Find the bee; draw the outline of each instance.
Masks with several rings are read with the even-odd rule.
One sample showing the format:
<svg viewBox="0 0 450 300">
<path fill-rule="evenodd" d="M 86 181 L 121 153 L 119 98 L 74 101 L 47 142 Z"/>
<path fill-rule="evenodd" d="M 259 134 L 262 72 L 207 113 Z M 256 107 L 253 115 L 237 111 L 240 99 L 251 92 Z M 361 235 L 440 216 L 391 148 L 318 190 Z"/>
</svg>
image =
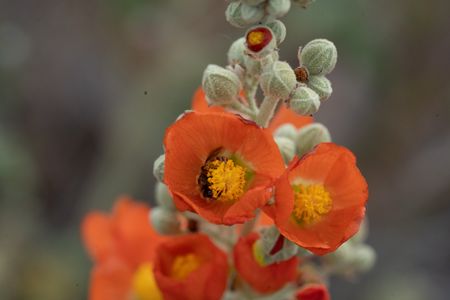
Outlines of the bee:
<svg viewBox="0 0 450 300">
<path fill-rule="evenodd" d="M 215 200 L 213 197 L 213 191 L 209 188 L 210 184 L 208 180 L 208 171 L 209 173 L 208 167 L 209 163 L 213 162 L 214 161 L 226 162 L 230 159 L 224 156 L 217 156 L 215 157 L 210 157 L 202 168 L 199 176 L 197 182 L 200 187 L 201 193 L 203 197 L 209 200 Z M 222 191 L 220 191 L 217 196 L 216 198 L 220 198 Z"/>
<path fill-rule="evenodd" d="M 199 184 L 202 195 L 204 198 L 211 199 L 213 195 L 213 193 L 209 188 L 208 176 L 207 175 L 208 171 L 206 169 L 204 165 L 201 170 L 201 172 L 198 178 L 198 184 Z"/>
</svg>

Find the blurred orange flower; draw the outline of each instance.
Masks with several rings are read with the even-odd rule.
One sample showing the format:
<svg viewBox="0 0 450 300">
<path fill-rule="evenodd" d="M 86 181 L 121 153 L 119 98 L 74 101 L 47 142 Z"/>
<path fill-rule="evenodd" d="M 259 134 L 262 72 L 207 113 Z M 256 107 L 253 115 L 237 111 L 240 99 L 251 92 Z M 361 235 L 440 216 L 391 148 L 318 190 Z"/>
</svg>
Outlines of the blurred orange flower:
<svg viewBox="0 0 450 300">
<path fill-rule="evenodd" d="M 298 291 L 297 291 L 296 295 L 296 299 L 299 300 L 330 300 L 330 296 L 328 290 L 326 286 L 321 284 L 307 284 Z"/>
<path fill-rule="evenodd" d="M 95 264 L 91 274 L 89 296 L 89 300 L 122 300 L 131 298 L 142 300 L 163 299 L 153 277 L 152 265 L 157 245 L 166 239 L 154 232 L 149 223 L 149 215 L 150 209 L 147 205 L 132 200 L 126 197 L 122 197 L 116 203 L 111 215 L 98 212 L 89 213 L 82 222 L 82 238 L 87 249 Z"/>
<path fill-rule="evenodd" d="M 282 125 L 290 123 L 296 128 L 298 129 L 304 126 L 313 122 L 313 118 L 299 115 L 291 110 L 287 108 L 285 104 L 282 104 L 272 120 L 268 128 L 269 132 L 273 134 L 276 129 Z M 201 87 L 199 87 L 194 94 L 192 101 L 192 109 L 199 112 L 225 112 L 225 109 L 219 106 L 209 106 L 206 99 L 205 94 Z"/>
<path fill-rule="evenodd" d="M 324 143 L 318 145 L 315 149 L 301 158 L 293 161 L 285 173 L 276 183 L 275 205 L 264 207 L 266 213 L 273 219 L 281 234 L 290 240 L 318 255 L 323 255 L 335 250 L 357 232 L 365 213 L 365 206 L 368 196 L 368 190 L 367 183 L 357 167 L 354 155 L 347 149 L 332 143 Z"/>
<path fill-rule="evenodd" d="M 285 167 L 280 153 L 272 137 L 267 132 L 252 122 L 235 115 L 227 113 L 209 113 L 189 112 L 184 115 L 166 131 L 164 143 L 166 152 L 164 180 L 173 196 L 175 204 L 179 210 L 184 211 L 189 210 L 197 213 L 212 223 L 229 225 L 243 222 L 254 217 L 254 211 L 264 205 L 271 195 L 274 182 L 284 171 Z"/>
<path fill-rule="evenodd" d="M 254 232 L 244 237 L 240 238 L 234 249 L 234 261 L 237 272 L 252 288 L 261 293 L 265 294 L 274 292 L 280 289 L 286 284 L 294 281 L 297 277 L 298 258 L 294 257 L 285 261 L 268 265 L 264 265 L 255 257 L 254 244 L 259 238 L 259 233 Z"/>
<path fill-rule="evenodd" d="M 207 235 L 199 234 L 192 234 L 190 235 L 176 237 L 161 243 L 157 249 L 154 268 L 155 272 L 155 278 L 164 296 L 164 300 L 176 300 L 180 299 L 193 300 L 214 300 L 221 299 L 226 287 L 228 272 L 227 255 L 212 243 Z"/>
</svg>

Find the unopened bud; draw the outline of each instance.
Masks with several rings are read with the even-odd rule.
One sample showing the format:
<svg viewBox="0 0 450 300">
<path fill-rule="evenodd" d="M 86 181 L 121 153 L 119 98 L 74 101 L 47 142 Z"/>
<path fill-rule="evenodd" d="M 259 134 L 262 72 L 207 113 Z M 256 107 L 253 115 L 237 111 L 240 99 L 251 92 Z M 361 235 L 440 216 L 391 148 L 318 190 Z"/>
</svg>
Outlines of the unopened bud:
<svg viewBox="0 0 450 300">
<path fill-rule="evenodd" d="M 324 39 L 317 39 L 308 43 L 301 51 L 299 57 L 300 64 L 306 67 L 311 75 L 325 75 L 330 73 L 334 68 L 336 64 L 337 60 L 337 51 L 335 45 L 331 41 Z"/>
<path fill-rule="evenodd" d="M 165 157 L 165 155 L 163 154 L 156 159 L 153 166 L 153 174 L 155 177 L 159 182 L 163 182 L 164 178 Z"/>
<path fill-rule="evenodd" d="M 296 146 L 294 141 L 286 137 L 275 137 L 274 139 L 279 149 L 285 163 L 287 164 L 292 160 L 296 153 Z"/>
<path fill-rule="evenodd" d="M 246 56 L 245 52 L 246 48 L 245 42 L 245 38 L 240 38 L 234 42 L 233 43 L 230 47 L 229 51 L 228 52 L 228 61 L 230 65 L 232 65 L 239 64 L 244 65 L 244 57 Z"/>
<path fill-rule="evenodd" d="M 264 9 L 260 6 L 253 6 L 240 2 L 233 2 L 229 4 L 225 13 L 227 21 L 232 25 L 236 27 L 244 27 L 249 25 L 258 23 L 264 16 Z"/>
<path fill-rule="evenodd" d="M 155 198 L 158 205 L 159 206 L 168 210 L 172 210 L 175 211 L 176 209 L 172 198 L 166 185 L 160 182 L 159 181 L 156 185 L 155 190 Z"/>
<path fill-rule="evenodd" d="M 180 222 L 177 217 L 177 215 L 174 211 L 167 210 L 161 207 L 156 207 L 151 209 L 150 216 L 151 223 L 153 228 L 159 233 L 165 235 L 171 235 L 180 233 Z"/>
<path fill-rule="evenodd" d="M 372 247 L 368 245 L 363 244 L 361 245 L 356 246 L 358 247 L 354 247 L 353 253 L 354 257 L 354 260 L 352 264 L 353 267 L 356 272 L 366 272 L 372 269 L 376 261 L 376 253 Z"/>
<path fill-rule="evenodd" d="M 321 101 L 327 100 L 331 95 L 333 90 L 332 89 L 331 83 L 326 77 L 322 76 L 311 76 L 309 79 L 307 86 L 313 90 L 318 94 Z"/>
<path fill-rule="evenodd" d="M 279 18 L 285 15 L 289 10 L 291 6 L 291 1 L 289 0 L 269 0 L 269 1 L 268 5 L 266 9 L 269 15 L 270 15 L 276 18 Z"/>
<path fill-rule="evenodd" d="M 284 137 L 292 140 L 296 140 L 297 134 L 297 130 L 293 124 L 288 123 L 283 125 L 282 125 L 275 130 L 274 135 L 276 137 Z"/>
<path fill-rule="evenodd" d="M 202 86 L 209 104 L 214 105 L 226 105 L 230 104 L 237 99 L 238 94 L 240 90 L 240 81 L 237 75 L 231 71 L 216 65 L 209 65 L 205 70 L 203 75 Z"/>
<path fill-rule="evenodd" d="M 300 157 L 312 150 L 316 146 L 321 143 L 327 142 L 331 142 L 331 137 L 329 132 L 327 128 L 323 125 L 319 123 L 313 123 L 305 126 L 300 129 L 296 141 L 297 151 L 297 155 Z"/>
<path fill-rule="evenodd" d="M 283 22 L 279 21 L 280 20 L 275 20 L 275 21 L 265 24 L 271 29 L 273 33 L 276 38 L 277 45 L 281 44 L 285 39 L 286 37 L 286 27 Z"/>
<path fill-rule="evenodd" d="M 319 97 L 316 92 L 309 88 L 305 86 L 299 86 L 292 95 L 292 96 L 289 102 L 289 107 L 295 112 L 301 115 L 305 116 L 313 114 L 317 112 L 320 106 L 320 101 Z"/>
<path fill-rule="evenodd" d="M 288 63 L 284 62 L 276 61 L 271 65 L 263 71 L 260 81 L 261 88 L 266 96 L 281 99 L 285 99 L 289 98 L 290 94 L 294 90 L 296 83 L 296 77 L 294 72 Z"/>
</svg>

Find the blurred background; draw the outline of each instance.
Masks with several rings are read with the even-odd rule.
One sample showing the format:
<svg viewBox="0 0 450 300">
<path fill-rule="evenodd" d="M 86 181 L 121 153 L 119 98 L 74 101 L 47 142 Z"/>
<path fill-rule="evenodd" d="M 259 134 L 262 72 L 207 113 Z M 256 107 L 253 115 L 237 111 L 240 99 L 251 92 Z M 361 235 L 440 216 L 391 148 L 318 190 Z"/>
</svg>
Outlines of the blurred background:
<svg viewBox="0 0 450 300">
<path fill-rule="evenodd" d="M 79 223 L 85 213 L 93 209 L 109 210 L 118 194 L 128 194 L 146 201 L 152 201 L 154 181 L 152 174 L 153 161 L 161 154 L 164 129 L 184 110 L 189 108 L 192 94 L 200 83 L 203 70 L 208 63 L 226 65 L 226 53 L 230 44 L 245 32 L 229 25 L 224 19 L 225 1 L 209 0 L 98 0 L 32 1 L 0 0 L 0 299 L 85 300 L 91 264 L 79 240 Z M 288 28 L 288 38 L 281 46 L 281 58 L 296 66 L 297 47 L 315 38 L 328 38 L 336 43 L 339 53 L 338 66 L 330 76 L 335 92 L 315 118 L 329 127 L 335 142 L 351 148 L 359 158 L 359 165 L 369 182 L 370 194 L 368 209 L 371 231 L 369 242 L 377 250 L 379 258 L 375 269 L 354 282 L 332 279 L 334 299 L 390 300 L 449 299 L 450 286 L 450 86 L 448 82 L 450 66 L 449 1 L 396 0 L 318 0 L 307 11 L 295 7 L 283 20 Z"/>
</svg>

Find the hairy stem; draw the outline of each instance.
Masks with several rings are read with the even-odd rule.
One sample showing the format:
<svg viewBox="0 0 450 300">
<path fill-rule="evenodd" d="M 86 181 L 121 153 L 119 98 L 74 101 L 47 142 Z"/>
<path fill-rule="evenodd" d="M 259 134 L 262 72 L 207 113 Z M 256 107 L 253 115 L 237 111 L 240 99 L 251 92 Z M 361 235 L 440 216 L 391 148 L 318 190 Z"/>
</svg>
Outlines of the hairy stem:
<svg viewBox="0 0 450 300">
<path fill-rule="evenodd" d="M 266 96 L 264 100 L 261 105 L 259 113 L 256 119 L 257 124 L 264 128 L 268 127 L 269 123 L 273 116 L 276 108 L 279 101 L 279 99 L 274 97 Z"/>
</svg>

